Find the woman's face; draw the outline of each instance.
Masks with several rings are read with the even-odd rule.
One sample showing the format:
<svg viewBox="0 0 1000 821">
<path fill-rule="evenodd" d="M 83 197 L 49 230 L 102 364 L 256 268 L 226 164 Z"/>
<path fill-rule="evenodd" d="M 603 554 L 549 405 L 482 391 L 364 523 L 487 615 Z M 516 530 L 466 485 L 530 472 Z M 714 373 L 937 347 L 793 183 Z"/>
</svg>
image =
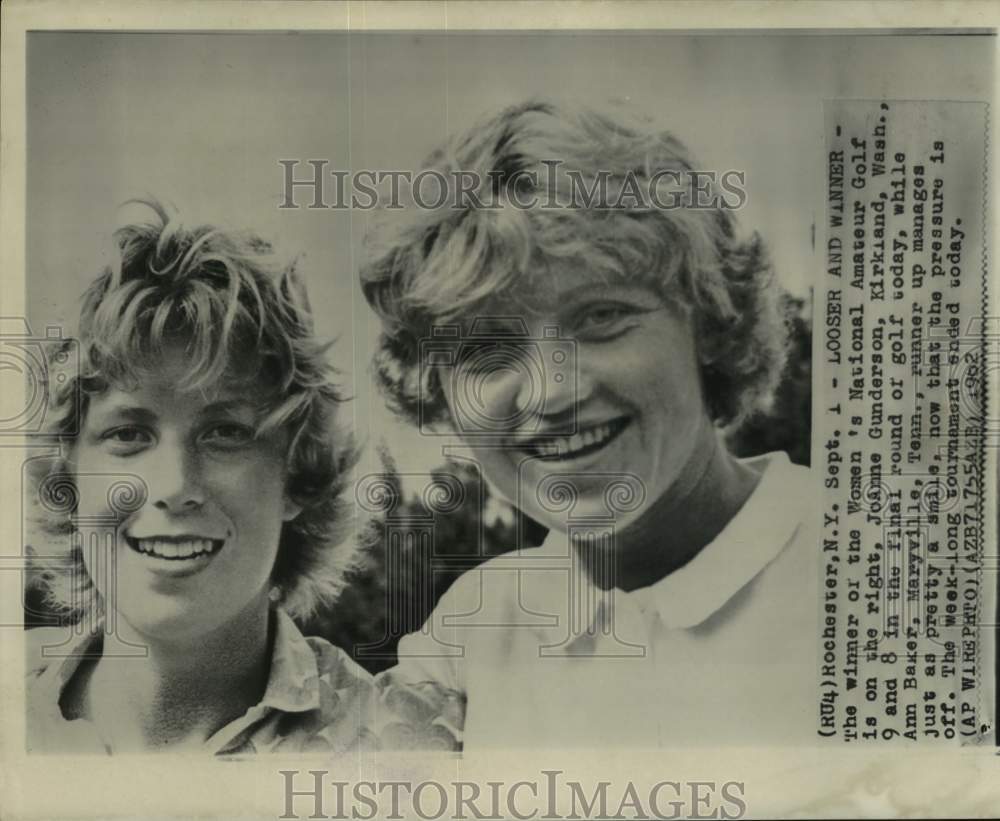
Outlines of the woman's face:
<svg viewBox="0 0 1000 821">
<path fill-rule="evenodd" d="M 79 516 L 109 515 L 107 484 L 83 476 L 132 474 L 140 478 L 148 490 L 140 506 L 120 522 L 113 545 L 115 590 L 104 589 L 108 584 L 90 551 L 84 550 L 87 569 L 103 597 L 140 634 L 173 638 L 198 636 L 236 622 L 256 608 L 266 608 L 269 583 L 283 523 L 295 517 L 300 509 L 285 497 L 285 434 L 281 431 L 254 438 L 257 414 L 247 391 L 223 380 L 208 391 L 179 392 L 175 387 L 190 367 L 183 354 L 174 351 L 165 356 L 158 374 L 147 378 L 136 391 L 113 389 L 92 398 L 74 454 L 80 496 L 78 510 Z"/>
<path fill-rule="evenodd" d="M 505 345 L 512 351 L 521 350 L 535 361 L 518 366 L 509 355 L 504 366 L 495 366 L 505 358 L 493 355 L 455 357 L 456 365 L 439 372 L 452 420 L 476 456 L 490 484 L 521 510 L 550 529 L 566 530 L 568 517 L 616 515 L 615 522 L 625 524 L 666 493 L 697 481 L 715 444 L 715 431 L 703 399 L 696 346 L 689 317 L 645 285 L 600 280 L 566 265 L 551 272 L 544 286 L 531 289 L 518 300 L 531 311 L 507 304 L 490 313 L 523 319 L 532 345 Z M 504 431 L 496 435 L 477 436 L 469 420 L 494 420 Z M 561 492 L 570 485 L 578 498 L 568 510 Z M 558 326 L 561 343 L 545 336 Z M 559 348 L 569 354 L 568 359 L 557 366 Z M 575 352 L 576 372 L 569 362 Z M 616 500 L 609 511 L 608 499 Z"/>
</svg>

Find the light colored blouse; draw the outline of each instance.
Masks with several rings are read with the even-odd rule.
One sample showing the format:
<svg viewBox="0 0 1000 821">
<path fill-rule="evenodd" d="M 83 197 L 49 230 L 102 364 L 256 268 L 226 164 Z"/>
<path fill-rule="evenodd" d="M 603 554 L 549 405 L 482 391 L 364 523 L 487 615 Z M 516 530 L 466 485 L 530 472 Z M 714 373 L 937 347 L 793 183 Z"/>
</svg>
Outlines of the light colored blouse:
<svg viewBox="0 0 1000 821">
<path fill-rule="evenodd" d="M 499 556 L 460 577 L 441 600 L 421 631 L 405 637 L 399 645 L 399 665 L 377 679 L 382 692 L 419 692 L 424 698 L 425 723 L 455 736 L 467 750 L 506 747 L 630 746 L 651 748 L 696 745 L 801 744 L 816 740 L 818 721 L 818 558 L 811 472 L 790 462 L 784 453 L 774 453 L 746 461 L 763 472 L 757 488 L 724 530 L 686 565 L 651 586 L 629 592 L 599 590 L 583 570 L 565 534 L 552 532 L 541 547 Z M 663 550 L 670 550 L 670 533 L 663 533 Z"/>
<path fill-rule="evenodd" d="M 204 744 L 204 753 L 223 755 L 239 755 L 269 752 L 324 753 L 346 752 L 374 746 L 374 689 L 370 675 L 338 648 L 321 638 L 304 636 L 286 612 L 277 610 L 275 634 L 269 676 L 262 700 L 241 716 L 213 734 Z M 38 628 L 28 632 L 27 689 L 27 746 L 30 753 L 111 753 L 92 722 L 82 718 L 66 719 L 60 704 L 61 696 L 86 656 L 101 652 L 103 635 L 87 634 L 67 644 L 70 628 Z M 42 656 L 45 647 L 53 657 Z"/>
</svg>

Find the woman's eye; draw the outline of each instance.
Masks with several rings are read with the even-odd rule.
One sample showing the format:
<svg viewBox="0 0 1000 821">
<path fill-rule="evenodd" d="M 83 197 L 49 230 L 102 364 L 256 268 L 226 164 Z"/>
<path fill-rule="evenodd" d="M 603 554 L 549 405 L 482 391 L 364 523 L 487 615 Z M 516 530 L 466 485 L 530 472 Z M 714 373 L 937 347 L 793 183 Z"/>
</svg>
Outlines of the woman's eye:
<svg viewBox="0 0 1000 821">
<path fill-rule="evenodd" d="M 211 444 L 230 445 L 237 445 L 246 443 L 254 438 L 254 430 L 246 425 L 238 423 L 219 423 L 207 429 L 202 438 Z"/>
<path fill-rule="evenodd" d="M 152 442 L 152 435 L 143 428 L 132 426 L 123 426 L 109 430 L 103 434 L 102 439 L 114 452 L 123 453 L 133 452 Z"/>
<path fill-rule="evenodd" d="M 599 339 L 610 338 L 627 329 L 627 322 L 641 312 L 629 306 L 621 304 L 605 304 L 588 308 L 579 314 L 576 321 L 576 328 L 582 337 Z"/>
<path fill-rule="evenodd" d="M 584 315 L 584 320 L 593 323 L 600 324 L 614 321 L 628 314 L 625 306 L 605 306 L 607 307 L 596 308 L 589 311 Z"/>
</svg>

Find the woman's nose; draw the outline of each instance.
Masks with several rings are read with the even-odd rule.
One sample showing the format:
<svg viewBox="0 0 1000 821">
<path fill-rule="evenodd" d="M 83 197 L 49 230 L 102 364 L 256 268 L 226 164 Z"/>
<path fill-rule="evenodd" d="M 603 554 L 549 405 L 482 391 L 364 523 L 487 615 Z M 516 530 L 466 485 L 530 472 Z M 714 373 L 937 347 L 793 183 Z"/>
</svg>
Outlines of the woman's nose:
<svg viewBox="0 0 1000 821">
<path fill-rule="evenodd" d="M 202 481 L 200 461 L 198 454 L 178 443 L 167 441 L 160 442 L 151 454 L 147 464 L 149 475 L 144 477 L 150 490 L 150 502 L 158 509 L 177 512 L 196 508 L 204 503 L 204 493 Z"/>
<path fill-rule="evenodd" d="M 564 341 L 546 344 L 547 340 L 518 347 L 504 367 L 493 370 L 483 382 L 479 394 L 482 406 L 492 420 L 498 423 L 506 422 L 505 427 L 525 427 L 545 418 L 560 417 L 573 413 L 577 405 L 584 397 L 580 390 L 586 386 L 581 380 L 574 346 Z"/>
</svg>

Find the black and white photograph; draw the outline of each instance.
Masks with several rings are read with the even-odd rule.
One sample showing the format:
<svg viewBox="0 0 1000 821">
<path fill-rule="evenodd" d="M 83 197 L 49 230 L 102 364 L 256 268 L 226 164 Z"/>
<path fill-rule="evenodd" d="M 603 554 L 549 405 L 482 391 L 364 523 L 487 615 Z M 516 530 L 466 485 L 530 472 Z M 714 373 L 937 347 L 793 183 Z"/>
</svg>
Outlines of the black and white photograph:
<svg viewBox="0 0 1000 821">
<path fill-rule="evenodd" d="M 472 13 L 467 4 L 428 4 L 432 25 L 381 4 L 309 4 L 308 20 L 272 4 L 236 3 L 231 24 L 206 9 L 166 22 L 63 23 L 16 8 L 18 57 L 5 59 L 6 120 L 22 126 L 4 150 L 3 462 L 5 477 L 4 754 L 16 782 L 0 799 L 10 817 L 530 818 L 985 817 L 996 811 L 997 466 L 1000 330 L 991 262 L 995 29 L 671 26 L 660 3 L 656 26 L 625 25 L 575 23 L 566 6 L 546 5 L 560 22 L 527 27 Z M 67 767 L 76 781 L 115 784 L 85 805 L 39 788 Z M 212 779 L 245 785 L 224 802 Z"/>
</svg>

